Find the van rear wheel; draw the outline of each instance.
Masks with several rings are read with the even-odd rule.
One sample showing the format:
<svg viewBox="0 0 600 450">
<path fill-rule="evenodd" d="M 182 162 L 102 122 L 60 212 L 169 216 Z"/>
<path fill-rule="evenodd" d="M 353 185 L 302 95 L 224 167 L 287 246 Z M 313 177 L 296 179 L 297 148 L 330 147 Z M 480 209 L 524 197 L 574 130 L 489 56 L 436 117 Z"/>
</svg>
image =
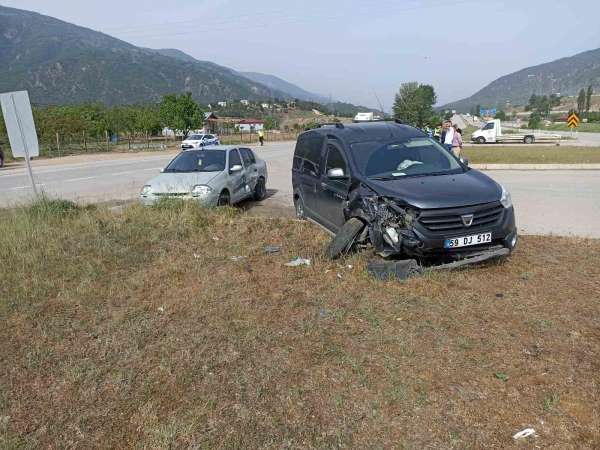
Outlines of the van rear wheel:
<svg viewBox="0 0 600 450">
<path fill-rule="evenodd" d="M 526 136 L 524 139 L 524 143 L 527 144 L 532 144 L 536 141 L 535 140 L 534 136 Z"/>
<path fill-rule="evenodd" d="M 476 140 L 477 143 L 480 144 L 484 144 L 486 143 L 486 139 L 483 137 L 478 137 Z"/>
</svg>

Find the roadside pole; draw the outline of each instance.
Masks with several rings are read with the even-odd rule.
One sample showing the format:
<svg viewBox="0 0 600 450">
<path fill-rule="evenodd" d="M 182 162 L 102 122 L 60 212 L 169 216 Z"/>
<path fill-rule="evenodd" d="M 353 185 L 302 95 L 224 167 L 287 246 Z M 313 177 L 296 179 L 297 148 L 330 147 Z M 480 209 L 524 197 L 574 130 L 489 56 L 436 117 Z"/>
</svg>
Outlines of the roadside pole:
<svg viewBox="0 0 600 450">
<path fill-rule="evenodd" d="M 34 177 L 30 159 L 39 155 L 39 145 L 29 98 L 27 91 L 19 91 L 0 94 L 0 101 L 13 156 L 14 157 L 24 157 L 35 197 L 39 197 L 39 195 Z"/>
<path fill-rule="evenodd" d="M 16 119 L 21 137 L 23 144 L 23 148 L 25 155 L 25 159 L 29 175 L 32 185 L 32 187 L 35 197 L 39 197 L 31 165 L 29 149 L 18 112 L 17 111 L 17 107 L 13 96 L 10 97 L 12 101 L 16 116 Z"/>
</svg>

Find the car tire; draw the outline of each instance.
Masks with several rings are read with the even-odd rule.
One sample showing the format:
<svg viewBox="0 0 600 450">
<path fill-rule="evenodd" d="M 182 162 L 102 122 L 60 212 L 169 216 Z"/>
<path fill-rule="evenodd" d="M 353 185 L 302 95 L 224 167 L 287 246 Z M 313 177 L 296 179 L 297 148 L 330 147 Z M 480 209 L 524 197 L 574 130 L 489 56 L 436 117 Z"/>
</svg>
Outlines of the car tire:
<svg viewBox="0 0 600 450">
<path fill-rule="evenodd" d="M 254 191 L 253 197 L 255 201 L 261 201 L 265 199 L 267 193 L 265 179 L 261 177 L 257 180 L 257 182 Z"/>
<path fill-rule="evenodd" d="M 304 203 L 301 197 L 299 196 L 294 198 L 294 204 L 296 212 L 296 216 L 298 220 L 303 220 L 306 218 L 305 211 Z"/>
<path fill-rule="evenodd" d="M 525 136 L 524 141 L 525 144 L 533 144 L 535 141 L 535 137 L 533 136 Z"/>
<path fill-rule="evenodd" d="M 219 196 L 218 200 L 217 201 L 217 205 L 218 207 L 229 206 L 231 205 L 231 200 L 230 195 L 228 191 L 223 191 Z"/>
<path fill-rule="evenodd" d="M 332 240 L 328 247 L 326 252 L 328 257 L 331 259 L 336 259 L 346 254 L 350 251 L 356 240 L 366 225 L 360 219 L 353 217 L 346 222 Z"/>
<path fill-rule="evenodd" d="M 486 139 L 483 137 L 478 137 L 476 140 L 477 143 L 480 144 L 484 144 L 486 143 Z"/>
</svg>

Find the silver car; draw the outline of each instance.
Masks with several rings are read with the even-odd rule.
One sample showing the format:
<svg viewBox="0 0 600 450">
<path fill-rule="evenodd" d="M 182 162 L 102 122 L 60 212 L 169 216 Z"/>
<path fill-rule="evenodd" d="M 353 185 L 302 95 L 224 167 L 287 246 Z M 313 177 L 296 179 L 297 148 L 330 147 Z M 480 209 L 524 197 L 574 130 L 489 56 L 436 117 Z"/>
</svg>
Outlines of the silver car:
<svg viewBox="0 0 600 450">
<path fill-rule="evenodd" d="M 268 177 L 266 163 L 255 155 L 251 149 L 231 146 L 210 147 L 200 150 L 188 150 L 177 155 L 158 176 L 148 181 L 142 189 L 140 195 L 141 204 L 151 205 L 163 198 L 177 198 L 197 201 L 207 206 L 221 206 L 234 204 L 251 197 L 259 201 L 266 197 L 266 185 Z"/>
</svg>

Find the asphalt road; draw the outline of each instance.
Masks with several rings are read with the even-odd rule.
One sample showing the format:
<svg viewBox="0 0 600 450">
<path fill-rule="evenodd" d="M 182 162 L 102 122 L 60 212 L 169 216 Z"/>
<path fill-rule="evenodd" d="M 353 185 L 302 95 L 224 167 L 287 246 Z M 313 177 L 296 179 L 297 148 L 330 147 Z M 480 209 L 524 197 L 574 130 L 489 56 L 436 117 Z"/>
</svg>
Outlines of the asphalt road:
<svg viewBox="0 0 600 450">
<path fill-rule="evenodd" d="M 511 191 L 516 208 L 519 230 L 525 234 L 532 234 L 592 237 L 600 238 L 600 178 L 600 171 L 503 171 L 488 171 L 490 176 L 503 184 Z M 92 202 L 135 199 L 146 180 L 158 174 L 160 169 L 173 157 L 174 153 L 94 155 L 33 162 L 37 185 L 49 195 L 85 202 Z M 267 161 L 269 170 L 269 196 L 263 203 L 243 205 L 259 213 L 293 215 L 290 167 L 293 155 L 293 143 L 270 143 L 262 148 L 255 148 L 257 154 Z M 26 170 L 23 166 L 0 169 L 0 207 L 24 203 L 32 197 L 32 191 Z"/>
</svg>

